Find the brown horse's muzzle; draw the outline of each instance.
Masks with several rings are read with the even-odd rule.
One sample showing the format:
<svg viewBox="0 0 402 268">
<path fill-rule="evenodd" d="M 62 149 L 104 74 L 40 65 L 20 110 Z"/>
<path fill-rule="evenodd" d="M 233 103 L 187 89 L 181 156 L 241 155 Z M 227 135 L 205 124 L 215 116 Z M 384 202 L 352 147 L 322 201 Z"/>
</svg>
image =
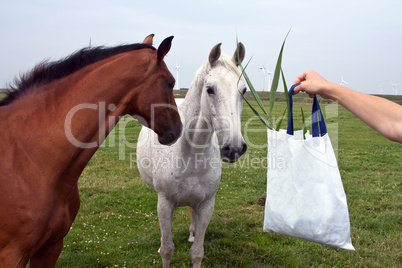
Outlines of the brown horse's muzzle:
<svg viewBox="0 0 402 268">
<path fill-rule="evenodd" d="M 171 145 L 177 141 L 177 139 L 181 136 L 182 128 L 181 120 L 178 128 L 176 123 L 175 125 L 177 126 L 169 130 L 165 131 L 161 134 L 163 135 L 158 135 L 158 142 L 164 145 Z"/>
<path fill-rule="evenodd" d="M 160 144 L 166 145 L 170 145 L 176 142 L 181 135 L 183 126 L 182 125 L 181 119 L 176 105 L 172 105 L 157 105 L 153 107 L 155 112 L 153 118 L 151 127 L 155 132 L 158 136 L 158 140 Z"/>
<path fill-rule="evenodd" d="M 169 105 L 168 109 L 164 110 L 164 111 L 156 109 L 154 111 L 151 115 L 151 119 L 143 117 L 139 115 L 132 115 L 140 124 L 153 130 L 157 134 L 159 143 L 163 145 L 171 145 L 176 142 L 181 135 L 182 131 L 182 123 L 179 114 L 177 110 L 177 106 Z M 163 107 L 165 108 L 166 105 L 158 105 L 158 108 Z"/>
</svg>

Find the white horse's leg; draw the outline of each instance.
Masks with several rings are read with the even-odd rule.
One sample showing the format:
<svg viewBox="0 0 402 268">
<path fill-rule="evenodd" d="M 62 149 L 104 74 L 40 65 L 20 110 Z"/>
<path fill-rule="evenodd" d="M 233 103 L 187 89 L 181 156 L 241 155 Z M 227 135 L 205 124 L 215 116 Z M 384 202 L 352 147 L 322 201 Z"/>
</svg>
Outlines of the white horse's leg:
<svg viewBox="0 0 402 268">
<path fill-rule="evenodd" d="M 172 221 L 174 208 L 170 202 L 164 197 L 158 196 L 158 204 L 157 208 L 159 221 L 160 225 L 161 235 L 161 246 L 158 252 L 162 258 L 163 263 L 163 267 L 165 268 L 169 267 L 169 263 L 171 259 L 174 252 L 174 244 L 172 238 Z"/>
<path fill-rule="evenodd" d="M 201 263 L 204 256 L 204 243 L 205 233 L 211 219 L 213 212 L 214 208 L 215 196 L 211 198 L 204 203 L 197 207 L 193 207 L 193 212 L 194 236 L 194 242 L 190 249 L 191 259 L 193 264 L 193 268 L 197 268 L 201 266 Z"/>
<path fill-rule="evenodd" d="M 188 242 L 192 243 L 193 241 L 194 243 L 194 221 L 193 217 L 192 208 L 190 207 L 188 207 L 189 217 L 190 215 L 191 223 L 189 229 L 189 237 Z"/>
</svg>

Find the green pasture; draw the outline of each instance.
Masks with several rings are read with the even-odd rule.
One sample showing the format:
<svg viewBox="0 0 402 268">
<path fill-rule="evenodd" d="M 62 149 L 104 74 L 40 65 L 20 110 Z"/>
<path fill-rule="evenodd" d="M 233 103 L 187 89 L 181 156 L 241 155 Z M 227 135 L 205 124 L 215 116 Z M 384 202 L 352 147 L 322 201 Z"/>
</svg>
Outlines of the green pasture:
<svg viewBox="0 0 402 268">
<path fill-rule="evenodd" d="M 330 247 L 272 233 L 262 233 L 264 207 L 255 202 L 266 195 L 266 130 L 245 103 L 242 119 L 244 134 L 249 150 L 236 164 L 225 164 L 215 206 L 215 211 L 205 237 L 205 255 L 202 267 L 402 267 L 401 196 L 402 146 L 384 138 L 337 104 L 322 104 L 330 136 L 336 150 L 341 174 L 349 206 L 352 242 L 357 251 L 338 250 Z M 141 126 L 129 117 L 124 117 L 87 166 L 79 181 L 81 200 L 81 209 L 65 241 L 63 250 L 56 267 L 162 267 L 161 259 L 157 254 L 160 242 L 159 224 L 156 210 L 157 194 L 143 182 L 138 172 L 135 161 L 135 145 Z M 186 208 L 178 208 L 174 214 L 173 237 L 176 248 L 171 263 L 171 267 L 191 267 L 189 251 L 191 244 L 187 242 L 189 222 Z M 295 122 L 301 122 L 300 111 L 302 106 L 305 114 L 312 108 L 310 103 L 294 103 Z M 285 108 L 285 103 L 277 102 L 273 112 L 279 117 Z"/>
<path fill-rule="evenodd" d="M 311 97 L 310 99 L 307 94 L 298 94 L 293 96 L 293 100 L 296 102 L 312 102 L 312 101 Z M 376 95 L 378 96 L 386 98 L 399 104 L 402 104 L 402 95 Z M 268 101 L 270 96 L 270 92 L 267 91 L 263 92 L 259 91 L 258 94 L 261 100 Z M 177 98 L 184 98 L 187 92 L 187 90 L 174 90 L 174 96 Z M 285 102 L 285 96 L 283 92 L 276 92 L 276 96 L 275 101 L 278 102 Z M 249 100 L 253 99 L 252 94 L 249 90 L 245 94 L 245 95 Z M 319 103 L 334 103 L 332 102 L 334 101 L 330 100 L 321 99 Z M 268 107 L 268 103 L 266 103 L 265 107 Z"/>
</svg>

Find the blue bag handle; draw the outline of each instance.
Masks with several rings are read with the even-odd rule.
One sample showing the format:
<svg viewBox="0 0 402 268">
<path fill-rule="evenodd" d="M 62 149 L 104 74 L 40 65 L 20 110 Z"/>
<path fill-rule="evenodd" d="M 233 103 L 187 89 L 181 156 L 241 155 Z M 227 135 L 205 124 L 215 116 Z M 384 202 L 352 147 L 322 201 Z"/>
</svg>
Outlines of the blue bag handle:
<svg viewBox="0 0 402 268">
<path fill-rule="evenodd" d="M 312 110 L 312 135 L 313 137 L 317 137 L 324 136 L 327 132 L 327 131 L 324 119 L 316 96 L 314 98 Z M 292 135 L 294 134 L 293 121 L 293 101 L 292 97 L 293 93 L 295 87 L 299 86 L 301 84 L 293 84 L 289 91 L 289 98 L 290 114 L 288 123 L 287 134 Z"/>
</svg>

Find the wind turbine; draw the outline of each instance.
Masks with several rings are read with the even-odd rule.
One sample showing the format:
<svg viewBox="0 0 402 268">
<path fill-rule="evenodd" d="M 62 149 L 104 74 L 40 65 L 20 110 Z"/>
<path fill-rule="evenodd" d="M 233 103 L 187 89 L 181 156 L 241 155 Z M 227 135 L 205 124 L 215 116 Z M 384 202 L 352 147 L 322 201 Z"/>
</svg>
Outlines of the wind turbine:
<svg viewBox="0 0 402 268">
<path fill-rule="evenodd" d="M 380 95 L 384 94 L 383 93 L 383 83 L 381 83 L 380 88 Z"/>
<path fill-rule="evenodd" d="M 396 83 L 391 83 L 392 87 L 392 91 L 396 96 L 397 94 L 397 88 L 395 88 L 399 85 Z"/>
<path fill-rule="evenodd" d="M 264 93 L 265 79 L 265 69 L 264 65 L 258 69 L 262 70 L 263 75 L 262 90 Z"/>
<path fill-rule="evenodd" d="M 268 91 L 270 91 L 271 87 L 271 74 L 274 73 L 268 70 L 270 69 L 266 69 L 269 71 L 267 71 L 268 75 Z"/>
<path fill-rule="evenodd" d="M 175 71 L 176 69 L 176 90 L 177 90 L 181 89 L 179 87 L 179 77 L 180 65 L 179 67 L 176 61 Z"/>
<path fill-rule="evenodd" d="M 341 75 L 341 81 L 340 85 L 343 86 L 345 86 L 346 84 L 350 84 L 344 80 L 343 75 Z"/>
</svg>

